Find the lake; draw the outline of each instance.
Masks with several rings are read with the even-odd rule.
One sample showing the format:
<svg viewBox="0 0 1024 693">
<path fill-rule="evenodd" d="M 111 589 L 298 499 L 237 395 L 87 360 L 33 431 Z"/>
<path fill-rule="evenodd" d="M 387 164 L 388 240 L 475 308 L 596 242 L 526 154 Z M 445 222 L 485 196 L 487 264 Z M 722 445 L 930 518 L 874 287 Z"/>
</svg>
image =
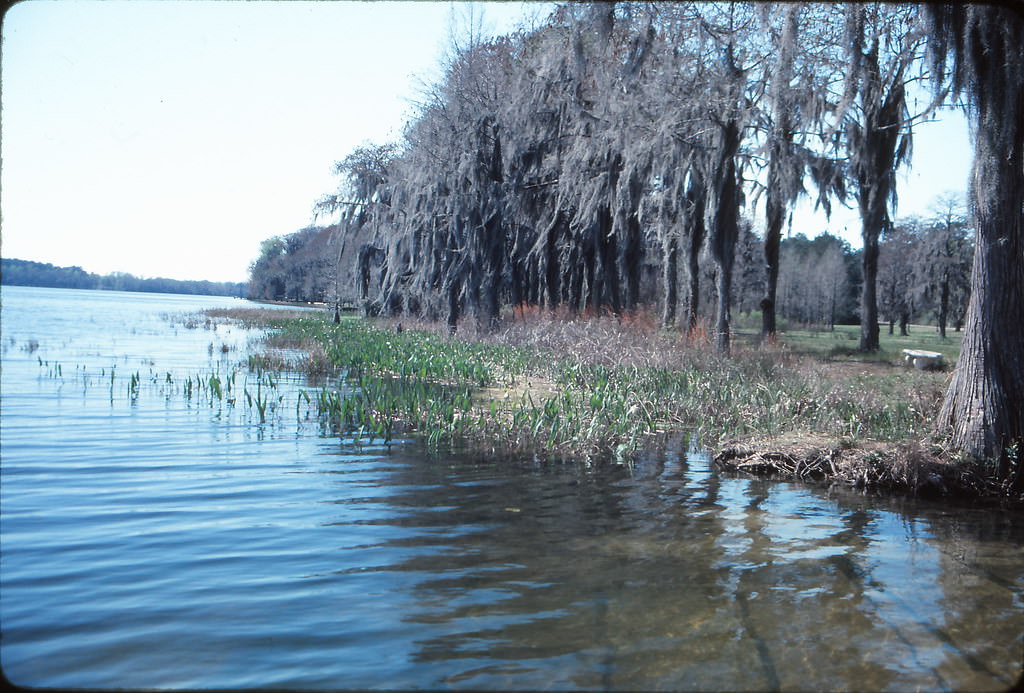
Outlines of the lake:
<svg viewBox="0 0 1024 693">
<path fill-rule="evenodd" d="M 2 287 L 2 389 L 0 393 L 0 660 L 7 678 L 20 686 L 97 689 L 140 688 L 695 690 L 1003 690 L 1019 679 L 1024 661 L 1024 515 L 998 510 L 968 508 L 722 475 L 702 452 L 675 444 L 647 452 L 631 465 L 568 463 L 425 452 L 414 440 L 383 446 L 336 437 L 311 414 L 302 393 L 315 393 L 318 385 L 287 376 L 266 390 L 244 364 L 260 333 L 195 317 L 203 308 L 253 305 L 239 299 Z M 264 421 L 246 399 L 269 391 L 270 407 Z"/>
</svg>

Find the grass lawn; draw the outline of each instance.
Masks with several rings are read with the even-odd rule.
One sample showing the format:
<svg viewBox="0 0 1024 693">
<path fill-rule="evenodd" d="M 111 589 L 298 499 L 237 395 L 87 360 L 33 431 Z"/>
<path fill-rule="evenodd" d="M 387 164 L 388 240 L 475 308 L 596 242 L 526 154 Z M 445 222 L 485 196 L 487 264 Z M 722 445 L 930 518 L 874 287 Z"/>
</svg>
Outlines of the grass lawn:
<svg viewBox="0 0 1024 693">
<path fill-rule="evenodd" d="M 860 332 L 858 325 L 838 325 L 832 330 L 790 329 L 780 332 L 779 341 L 795 352 L 830 360 L 902 362 L 902 349 L 926 350 L 942 353 L 948 365 L 954 366 L 959 355 L 963 333 L 948 330 L 946 339 L 940 338 L 935 327 L 924 325 L 910 325 L 907 336 L 900 336 L 898 330 L 891 336 L 886 325 L 880 332 L 880 352 L 865 354 L 858 351 Z M 758 338 L 757 333 L 745 333 L 744 338 Z"/>
</svg>

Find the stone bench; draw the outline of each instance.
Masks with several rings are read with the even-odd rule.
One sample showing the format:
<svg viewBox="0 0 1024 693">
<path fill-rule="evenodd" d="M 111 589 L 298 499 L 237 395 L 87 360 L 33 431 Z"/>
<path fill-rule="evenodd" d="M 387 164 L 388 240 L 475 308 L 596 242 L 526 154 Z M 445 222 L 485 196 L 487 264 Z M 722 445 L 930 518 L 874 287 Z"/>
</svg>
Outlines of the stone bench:
<svg viewBox="0 0 1024 693">
<path fill-rule="evenodd" d="M 944 368 L 943 355 L 938 352 L 920 350 L 904 349 L 902 351 L 905 362 L 912 365 L 919 370 L 940 369 Z"/>
</svg>

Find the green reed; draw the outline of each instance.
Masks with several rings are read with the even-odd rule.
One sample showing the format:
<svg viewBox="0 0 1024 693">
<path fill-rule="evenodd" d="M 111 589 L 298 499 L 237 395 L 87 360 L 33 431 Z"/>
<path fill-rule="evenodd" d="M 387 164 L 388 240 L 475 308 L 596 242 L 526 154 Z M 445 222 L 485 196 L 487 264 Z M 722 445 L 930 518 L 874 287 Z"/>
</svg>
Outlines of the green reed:
<svg viewBox="0 0 1024 693">
<path fill-rule="evenodd" d="M 445 334 L 419 330 L 394 331 L 354 317 L 334 324 L 325 314 L 263 315 L 259 321 L 273 330 L 267 346 L 299 348 L 309 355 L 293 365 L 265 354 L 249 357 L 249 366 L 258 370 L 303 368 L 312 375 L 330 374 L 329 382 L 313 397 L 305 396 L 323 424 L 335 433 L 390 442 L 396 435 L 418 435 L 430 448 L 457 443 L 498 451 L 543 451 L 564 456 L 598 456 L 627 458 L 654 436 L 684 432 L 710 445 L 724 438 L 751 433 L 774 435 L 795 431 L 818 432 L 839 437 L 891 440 L 924 435 L 938 405 L 941 386 L 932 375 L 899 369 L 887 375 L 836 377 L 819 362 L 777 352 L 749 350 L 727 359 L 702 348 L 683 347 L 672 353 L 670 368 L 582 357 L 573 349 L 554 350 L 456 339 Z"/>
</svg>

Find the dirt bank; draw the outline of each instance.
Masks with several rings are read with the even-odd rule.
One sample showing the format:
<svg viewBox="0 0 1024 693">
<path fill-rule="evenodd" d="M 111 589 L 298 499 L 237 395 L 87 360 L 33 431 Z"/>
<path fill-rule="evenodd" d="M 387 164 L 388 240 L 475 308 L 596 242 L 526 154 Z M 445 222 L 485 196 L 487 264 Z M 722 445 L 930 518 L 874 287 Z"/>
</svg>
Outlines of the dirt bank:
<svg viewBox="0 0 1024 693">
<path fill-rule="evenodd" d="M 921 497 L 1024 504 L 1024 498 L 1012 496 L 1007 488 L 996 482 L 977 464 L 964 460 L 949 459 L 941 449 L 915 441 L 895 443 L 840 440 L 816 435 L 790 435 L 771 438 L 753 436 L 739 440 L 729 441 L 720 447 L 714 458 L 715 464 L 721 469 L 731 472 L 828 484 L 844 484 L 855 488 L 879 490 Z"/>
</svg>

